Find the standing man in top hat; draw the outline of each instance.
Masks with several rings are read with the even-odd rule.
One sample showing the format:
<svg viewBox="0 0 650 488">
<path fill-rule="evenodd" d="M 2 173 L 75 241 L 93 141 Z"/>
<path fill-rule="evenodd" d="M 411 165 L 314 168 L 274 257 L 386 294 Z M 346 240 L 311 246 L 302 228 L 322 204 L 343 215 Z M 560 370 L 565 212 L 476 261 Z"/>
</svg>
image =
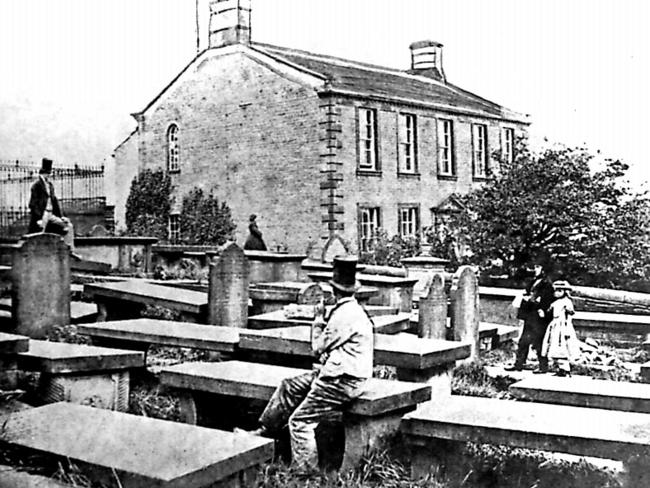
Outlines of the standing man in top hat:
<svg viewBox="0 0 650 488">
<path fill-rule="evenodd" d="M 337 303 L 325 319 L 323 302 L 316 307 L 316 314 L 312 327 L 312 350 L 318 357 L 319 363 L 315 365 L 314 370 L 296 377 L 283 380 L 272 396 L 259 420 L 261 427 L 251 433 L 259 435 L 274 435 L 288 424 L 290 432 L 292 463 L 302 470 L 318 469 L 318 456 L 315 435 L 315 429 L 320 422 L 337 418 L 344 406 L 362 394 L 367 379 L 372 377 L 373 363 L 373 325 L 369 316 L 357 301 L 354 295 L 359 286 L 355 278 L 357 259 L 353 257 L 334 257 L 333 276 L 330 282 Z"/>
<path fill-rule="evenodd" d="M 533 279 L 526 287 L 521 305 L 519 310 L 518 317 L 524 320 L 523 330 L 518 343 L 518 347 L 514 364 L 505 368 L 506 371 L 521 371 L 525 365 L 530 345 L 535 349 L 538 359 L 538 368 L 532 372 L 537 373 L 546 373 L 548 369 L 548 359 L 542 352 L 542 344 L 546 330 L 552 318 L 548 311 L 550 306 L 554 299 L 554 292 L 552 284 L 546 272 L 549 263 L 541 256 L 535 262 Z"/>
<path fill-rule="evenodd" d="M 62 215 L 61 209 L 57 198 L 55 194 L 54 187 L 49 178 L 52 172 L 53 161 L 43 157 L 38 179 L 32 186 L 29 205 L 30 211 L 30 216 L 29 233 L 47 232 L 61 235 L 72 250 L 73 246 L 74 233 L 72 224 L 67 218 Z"/>
</svg>

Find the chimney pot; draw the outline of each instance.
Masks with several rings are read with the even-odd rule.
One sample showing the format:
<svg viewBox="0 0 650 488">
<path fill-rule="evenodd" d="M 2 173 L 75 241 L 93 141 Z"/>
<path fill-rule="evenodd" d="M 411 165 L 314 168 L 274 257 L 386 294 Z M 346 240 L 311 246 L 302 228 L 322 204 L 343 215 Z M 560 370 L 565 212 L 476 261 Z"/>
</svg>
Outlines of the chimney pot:
<svg viewBox="0 0 650 488">
<path fill-rule="evenodd" d="M 427 40 L 414 42 L 409 46 L 411 53 L 411 68 L 408 72 L 411 74 L 415 74 L 432 78 L 445 82 L 446 80 L 442 64 L 442 51 L 443 45 L 435 41 Z"/>
<path fill-rule="evenodd" d="M 251 36 L 251 0 L 210 0 L 209 45 L 210 48 L 216 48 L 238 43 L 249 44 Z"/>
</svg>

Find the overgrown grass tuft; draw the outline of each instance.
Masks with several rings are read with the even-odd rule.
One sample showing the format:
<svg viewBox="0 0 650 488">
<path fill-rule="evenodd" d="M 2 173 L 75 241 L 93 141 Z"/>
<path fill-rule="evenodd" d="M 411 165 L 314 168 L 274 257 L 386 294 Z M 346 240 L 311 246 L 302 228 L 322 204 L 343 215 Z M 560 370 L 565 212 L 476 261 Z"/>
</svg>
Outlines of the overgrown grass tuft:
<svg viewBox="0 0 650 488">
<path fill-rule="evenodd" d="M 454 369 L 452 380 L 452 394 L 469 396 L 508 399 L 513 398 L 507 388 L 516 381 L 508 377 L 502 377 L 494 378 L 489 376 L 482 362 L 471 362 L 473 363 L 462 364 Z"/>
</svg>

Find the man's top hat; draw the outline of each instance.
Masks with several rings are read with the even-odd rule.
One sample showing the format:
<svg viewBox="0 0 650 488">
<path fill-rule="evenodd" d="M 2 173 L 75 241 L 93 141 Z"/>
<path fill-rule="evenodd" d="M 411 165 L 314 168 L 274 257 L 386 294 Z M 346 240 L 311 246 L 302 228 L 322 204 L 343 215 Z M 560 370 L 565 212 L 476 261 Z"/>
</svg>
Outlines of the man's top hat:
<svg viewBox="0 0 650 488">
<path fill-rule="evenodd" d="M 51 159 L 43 158 L 42 161 L 42 165 L 40 171 L 39 169 L 39 173 L 44 174 L 49 174 L 52 172 L 52 168 L 53 162 Z"/>
<path fill-rule="evenodd" d="M 329 283 L 331 285 L 335 288 L 345 292 L 354 292 L 358 290 L 360 286 L 359 282 L 356 279 L 356 271 L 362 269 L 357 267 L 358 259 L 354 256 L 335 256 L 333 262 L 333 275 Z"/>
</svg>

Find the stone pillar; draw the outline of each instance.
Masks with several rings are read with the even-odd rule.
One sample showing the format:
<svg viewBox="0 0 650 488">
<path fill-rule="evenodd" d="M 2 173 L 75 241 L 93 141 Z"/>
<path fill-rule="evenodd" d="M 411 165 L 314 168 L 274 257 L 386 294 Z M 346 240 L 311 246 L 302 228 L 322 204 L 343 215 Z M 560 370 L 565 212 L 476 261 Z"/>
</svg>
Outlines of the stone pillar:
<svg viewBox="0 0 650 488">
<path fill-rule="evenodd" d="M 418 337 L 424 338 L 443 339 L 447 339 L 447 295 L 445 291 L 445 287 L 444 276 L 439 273 L 435 273 L 428 278 L 420 298 L 419 308 Z"/>
<path fill-rule="evenodd" d="M 232 327 L 246 327 L 248 318 L 249 284 L 249 263 L 242 249 L 233 242 L 229 242 L 223 246 L 220 254 L 216 260 L 210 264 L 208 294 L 208 324 Z"/>
<path fill-rule="evenodd" d="M 478 358 L 479 346 L 479 294 L 478 281 L 475 271 L 469 266 L 461 266 L 454 274 L 450 293 L 452 310 L 451 319 L 454 340 L 463 342 L 467 342 L 471 344 L 471 355 L 463 362 L 472 362 Z"/>
<path fill-rule="evenodd" d="M 35 338 L 43 338 L 55 326 L 61 326 L 70 324 L 70 249 L 59 235 L 46 233 L 27 235 L 18 245 L 14 252 L 12 270 L 12 317 L 16 333 Z"/>
</svg>

